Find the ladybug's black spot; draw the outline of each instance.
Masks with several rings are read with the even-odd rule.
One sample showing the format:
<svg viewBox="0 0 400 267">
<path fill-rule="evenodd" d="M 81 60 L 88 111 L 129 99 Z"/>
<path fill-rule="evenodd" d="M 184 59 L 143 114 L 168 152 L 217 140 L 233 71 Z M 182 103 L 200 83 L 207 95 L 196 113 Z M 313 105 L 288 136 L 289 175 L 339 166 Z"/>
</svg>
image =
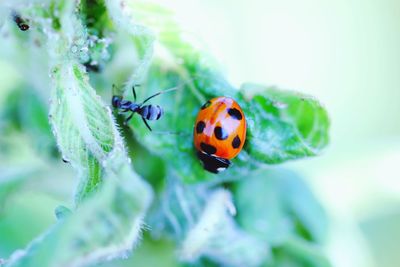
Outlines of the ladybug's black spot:
<svg viewBox="0 0 400 267">
<path fill-rule="evenodd" d="M 228 134 L 226 130 L 218 126 L 216 128 L 215 126 L 214 133 L 215 137 L 219 140 L 224 140 L 228 138 Z"/>
<path fill-rule="evenodd" d="M 218 151 L 217 150 L 214 146 L 207 144 L 203 142 L 201 142 L 200 144 L 200 148 L 203 149 L 201 150 L 208 154 L 214 154 Z"/>
<path fill-rule="evenodd" d="M 234 108 L 229 108 L 228 110 L 228 114 L 232 117 L 237 120 L 242 120 L 242 116 L 243 117 L 241 113 L 238 109 Z"/>
<path fill-rule="evenodd" d="M 197 151 L 197 155 L 203 165 L 204 169 L 208 171 L 213 173 L 217 173 L 222 171 L 229 167 L 231 162 L 227 159 L 221 158 L 206 154 L 200 151 Z"/>
<path fill-rule="evenodd" d="M 240 140 L 239 136 L 237 136 L 233 139 L 232 143 L 232 147 L 236 149 L 237 148 L 239 148 L 241 144 L 241 140 Z"/>
<path fill-rule="evenodd" d="M 203 121 L 199 121 L 196 126 L 196 133 L 198 134 L 202 133 L 206 125 Z"/>
<path fill-rule="evenodd" d="M 204 104 L 203 105 L 201 108 L 202 110 L 210 106 L 211 105 L 211 101 L 208 101 Z"/>
</svg>

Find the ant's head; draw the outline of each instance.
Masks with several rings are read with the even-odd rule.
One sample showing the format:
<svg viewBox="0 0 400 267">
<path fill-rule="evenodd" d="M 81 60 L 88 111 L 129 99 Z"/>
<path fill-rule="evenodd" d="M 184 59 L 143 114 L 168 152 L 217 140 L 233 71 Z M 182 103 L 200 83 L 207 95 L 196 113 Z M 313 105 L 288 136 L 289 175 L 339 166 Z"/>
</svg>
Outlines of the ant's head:
<svg viewBox="0 0 400 267">
<path fill-rule="evenodd" d="M 112 98 L 112 106 L 115 108 L 119 108 L 122 100 L 123 99 L 122 96 L 117 96 L 115 94 Z"/>
</svg>

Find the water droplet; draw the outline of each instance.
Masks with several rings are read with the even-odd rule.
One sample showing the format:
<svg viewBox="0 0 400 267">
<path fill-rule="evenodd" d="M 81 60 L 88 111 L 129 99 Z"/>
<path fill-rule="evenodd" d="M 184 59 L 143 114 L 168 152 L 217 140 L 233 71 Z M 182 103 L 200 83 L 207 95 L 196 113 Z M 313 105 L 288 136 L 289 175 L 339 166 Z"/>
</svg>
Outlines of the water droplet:
<svg viewBox="0 0 400 267">
<path fill-rule="evenodd" d="M 279 109 L 283 109 L 287 108 L 288 104 L 286 103 L 275 101 L 271 104 L 273 104 L 273 106 Z"/>
<path fill-rule="evenodd" d="M 90 59 L 88 54 L 86 53 L 81 52 L 79 56 L 81 61 L 84 62 L 90 61 L 88 60 Z"/>
<path fill-rule="evenodd" d="M 82 38 L 78 38 L 80 39 L 77 39 L 75 43 L 77 44 L 75 45 L 82 46 L 83 46 L 85 42 L 86 41 Z"/>
<path fill-rule="evenodd" d="M 75 45 L 74 44 L 71 48 L 71 52 L 73 53 L 77 53 L 78 51 L 78 47 Z"/>
</svg>

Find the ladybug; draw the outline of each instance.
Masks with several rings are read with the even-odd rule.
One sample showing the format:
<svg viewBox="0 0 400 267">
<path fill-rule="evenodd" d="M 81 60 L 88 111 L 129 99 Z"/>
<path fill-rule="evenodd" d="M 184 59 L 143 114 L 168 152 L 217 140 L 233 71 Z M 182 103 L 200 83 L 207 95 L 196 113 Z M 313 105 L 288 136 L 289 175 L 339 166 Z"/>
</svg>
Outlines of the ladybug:
<svg viewBox="0 0 400 267">
<path fill-rule="evenodd" d="M 218 173 L 229 167 L 231 163 L 230 160 L 239 154 L 244 144 L 246 136 L 246 122 L 244 114 L 241 108 L 236 101 L 228 97 L 216 97 L 206 102 L 201 108 L 198 114 L 194 127 L 194 145 L 197 151 L 197 155 L 203 165 L 204 169 L 213 173 Z"/>
</svg>

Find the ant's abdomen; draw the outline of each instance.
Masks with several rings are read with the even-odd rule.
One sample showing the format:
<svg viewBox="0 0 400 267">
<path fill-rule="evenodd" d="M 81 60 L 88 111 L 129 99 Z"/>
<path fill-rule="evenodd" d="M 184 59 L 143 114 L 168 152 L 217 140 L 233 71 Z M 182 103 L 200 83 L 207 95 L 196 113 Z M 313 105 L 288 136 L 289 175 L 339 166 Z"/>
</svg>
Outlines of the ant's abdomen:
<svg viewBox="0 0 400 267">
<path fill-rule="evenodd" d="M 140 111 L 140 114 L 144 119 L 149 120 L 158 120 L 163 114 L 164 113 L 162 107 L 161 107 L 157 105 L 145 105 L 147 106 L 143 106 Z"/>
</svg>

